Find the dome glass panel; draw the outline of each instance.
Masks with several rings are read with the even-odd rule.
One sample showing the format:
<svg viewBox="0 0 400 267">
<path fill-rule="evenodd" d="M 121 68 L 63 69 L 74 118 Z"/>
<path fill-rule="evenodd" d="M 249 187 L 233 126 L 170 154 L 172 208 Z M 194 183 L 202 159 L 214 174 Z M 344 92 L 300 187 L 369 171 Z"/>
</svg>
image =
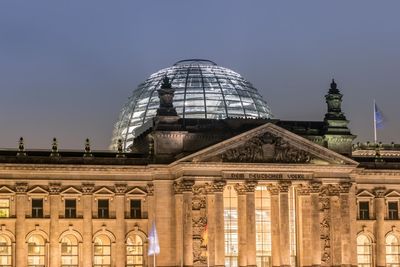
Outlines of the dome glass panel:
<svg viewBox="0 0 400 267">
<path fill-rule="evenodd" d="M 219 66 L 212 61 L 206 60 L 193 59 L 180 61 L 176 63 L 172 66 L 161 70 L 153 74 L 135 89 L 128 101 L 123 107 L 120 113 L 119 118 L 115 126 L 112 139 L 111 148 L 115 150 L 117 146 L 118 139 L 122 139 L 124 151 L 131 145 L 132 145 L 136 129 L 155 116 L 159 104 L 159 100 L 157 91 L 160 87 L 164 76 L 167 75 L 175 91 L 173 103 L 179 116 L 183 118 L 223 119 L 229 117 L 252 118 L 271 118 L 271 112 L 266 102 L 250 82 L 246 80 L 239 74 L 229 69 Z"/>
</svg>

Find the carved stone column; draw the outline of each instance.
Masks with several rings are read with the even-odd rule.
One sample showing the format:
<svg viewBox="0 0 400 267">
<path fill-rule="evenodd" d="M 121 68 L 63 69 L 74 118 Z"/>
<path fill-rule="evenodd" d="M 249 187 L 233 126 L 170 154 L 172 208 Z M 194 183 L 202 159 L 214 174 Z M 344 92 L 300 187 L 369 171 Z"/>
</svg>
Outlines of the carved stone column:
<svg viewBox="0 0 400 267">
<path fill-rule="evenodd" d="M 126 234 L 125 215 L 125 194 L 127 186 L 126 184 L 115 184 L 115 196 L 116 218 L 116 226 L 115 230 L 116 244 L 116 252 L 117 250 L 115 261 L 116 267 L 125 267 L 126 256 L 125 235 Z"/>
<path fill-rule="evenodd" d="M 330 207 L 331 229 L 331 248 L 332 266 L 339 266 L 341 263 L 341 237 L 342 239 L 341 230 L 342 221 L 341 218 L 341 209 L 339 195 L 339 185 L 329 185 L 328 193 L 330 197 Z"/>
<path fill-rule="evenodd" d="M 225 180 L 216 180 L 213 184 L 214 193 L 215 197 L 215 251 L 215 266 L 221 267 L 225 266 L 225 240 L 224 233 L 225 235 L 224 228 L 224 212 L 223 193 L 226 182 Z"/>
<path fill-rule="evenodd" d="M 310 191 L 311 211 L 311 240 L 312 262 L 312 266 L 321 266 L 321 244 L 320 237 L 321 239 L 320 224 L 320 215 L 319 200 L 319 196 L 321 188 L 321 182 L 311 182 L 309 186 Z"/>
<path fill-rule="evenodd" d="M 299 232 L 298 233 L 299 240 L 298 244 L 299 248 L 299 253 L 300 257 L 299 258 L 300 266 L 312 266 L 312 257 L 313 253 L 315 253 L 312 249 L 311 239 L 312 239 L 311 233 L 312 223 L 312 219 L 311 212 L 312 208 L 311 203 L 310 190 L 309 186 L 300 186 L 297 191 L 299 207 L 298 218 L 299 227 L 297 228 Z"/>
<path fill-rule="evenodd" d="M 84 183 L 86 184 L 82 184 L 82 188 L 83 196 L 82 194 L 83 212 L 83 226 L 84 224 L 83 231 L 83 255 L 85 255 L 83 258 L 83 266 L 92 266 L 93 253 L 92 242 L 93 231 L 92 218 L 93 207 L 92 202 L 93 201 L 92 196 L 93 191 L 94 187 L 94 184 Z"/>
<path fill-rule="evenodd" d="M 206 184 L 207 195 L 206 198 L 207 218 L 208 244 L 207 242 L 208 259 L 210 267 L 215 265 L 215 233 L 216 235 L 215 226 L 216 222 L 215 217 L 216 213 L 215 208 L 215 201 L 214 188 L 211 184 Z"/>
<path fill-rule="evenodd" d="M 245 185 L 246 191 L 246 221 L 247 229 L 246 227 L 247 233 L 247 267 L 256 267 L 256 216 L 255 212 L 256 208 L 255 203 L 255 190 L 257 185 L 257 181 L 246 181 Z"/>
<path fill-rule="evenodd" d="M 193 195 L 192 188 L 194 184 L 194 180 L 183 180 L 179 183 L 182 188 L 183 198 L 183 209 L 182 213 L 183 219 L 183 266 L 193 266 L 193 242 L 192 207 L 192 199 Z"/>
<path fill-rule="evenodd" d="M 175 261 L 178 267 L 183 265 L 183 210 L 183 202 L 182 187 L 180 182 L 174 182 L 173 187 L 174 185 L 174 190 L 175 212 L 175 228 L 176 250 L 175 257 L 176 255 Z"/>
<path fill-rule="evenodd" d="M 280 238 L 279 219 L 280 215 L 279 210 L 279 187 L 276 185 L 270 185 L 269 184 L 268 189 L 271 195 L 271 218 L 272 250 L 272 267 L 276 267 L 280 266 Z"/>
<path fill-rule="evenodd" d="M 246 189 L 243 183 L 239 184 L 238 182 L 234 187 L 238 195 L 238 250 L 239 248 L 238 255 L 238 263 L 239 267 L 247 266 L 247 235 L 246 224 L 247 220 L 246 215 L 247 215 L 246 208 Z"/>
<path fill-rule="evenodd" d="M 16 183 L 15 187 L 16 195 L 16 221 L 15 225 L 16 225 L 15 229 L 16 241 L 16 257 L 15 255 L 16 262 L 15 266 L 22 267 L 27 267 L 27 249 L 25 249 L 26 245 L 25 234 L 26 236 L 25 221 L 26 216 L 25 212 L 25 208 L 27 204 L 27 197 L 26 192 L 28 188 L 28 184 L 24 182 Z"/>
<path fill-rule="evenodd" d="M 289 189 L 292 183 L 288 181 L 283 181 L 279 183 L 279 219 L 280 241 L 280 267 L 290 267 L 290 236 L 289 213 Z"/>
<path fill-rule="evenodd" d="M 352 249 L 351 244 L 352 240 L 351 231 L 350 203 L 349 196 L 349 192 L 352 185 L 349 181 L 348 183 L 341 183 L 339 188 L 340 190 L 340 199 L 341 221 L 341 254 L 342 256 L 341 265 L 346 267 L 351 265 L 351 257 Z"/>
<path fill-rule="evenodd" d="M 49 195 L 50 205 L 50 249 L 49 258 L 50 266 L 55 267 L 60 266 L 60 260 L 59 237 L 60 233 L 59 228 L 59 208 L 61 205 L 61 195 L 60 197 L 61 183 L 51 183 L 49 185 L 49 189 L 50 197 Z"/>
<path fill-rule="evenodd" d="M 155 215 L 155 208 L 156 210 L 154 195 L 154 184 L 151 182 L 149 182 L 146 186 L 147 195 L 146 199 L 147 199 L 146 203 L 147 201 L 148 208 L 147 206 L 148 214 L 147 233 L 150 233 L 152 225 L 153 221 L 154 223 Z M 145 263 L 147 263 L 148 264 L 144 266 L 149 266 L 149 267 L 153 266 L 153 259 L 149 256 L 146 255 L 148 254 L 143 254 L 147 256 L 145 256 Z"/>
<path fill-rule="evenodd" d="M 376 224 L 376 230 L 375 228 L 376 236 L 376 267 L 382 267 L 386 265 L 385 240 L 384 220 L 385 214 L 385 203 L 384 196 L 386 191 L 384 187 L 378 187 L 374 189 L 375 198 L 374 203 L 375 201 Z"/>
</svg>

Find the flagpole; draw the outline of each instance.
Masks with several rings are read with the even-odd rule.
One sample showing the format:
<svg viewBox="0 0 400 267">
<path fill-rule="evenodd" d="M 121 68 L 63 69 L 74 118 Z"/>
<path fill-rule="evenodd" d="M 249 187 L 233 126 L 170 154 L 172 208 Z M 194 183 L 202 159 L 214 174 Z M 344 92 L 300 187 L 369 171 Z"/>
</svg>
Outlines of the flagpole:
<svg viewBox="0 0 400 267">
<path fill-rule="evenodd" d="M 373 101 L 373 107 L 374 123 L 374 142 L 377 143 L 377 136 L 376 121 L 376 107 L 375 98 Z"/>
</svg>

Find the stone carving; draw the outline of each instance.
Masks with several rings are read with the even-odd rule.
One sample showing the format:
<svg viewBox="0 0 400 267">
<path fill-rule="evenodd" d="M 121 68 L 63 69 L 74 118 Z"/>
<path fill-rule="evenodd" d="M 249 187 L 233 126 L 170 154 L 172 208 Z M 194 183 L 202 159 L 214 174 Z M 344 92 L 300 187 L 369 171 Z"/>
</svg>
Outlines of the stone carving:
<svg viewBox="0 0 400 267">
<path fill-rule="evenodd" d="M 275 184 L 269 184 L 267 187 L 269 191 L 271 194 L 272 195 L 278 195 L 279 193 L 279 189 L 277 185 Z"/>
<path fill-rule="evenodd" d="M 258 182 L 254 180 L 247 180 L 244 185 L 245 187 L 246 192 L 255 192 L 255 190 L 257 186 Z"/>
<path fill-rule="evenodd" d="M 331 259 L 330 232 L 331 228 L 330 207 L 330 199 L 329 195 L 325 194 L 324 195 L 324 196 L 320 198 L 321 207 L 320 211 L 322 215 L 320 217 L 320 229 L 321 251 L 321 259 L 322 265 L 329 266 L 331 263 Z"/>
<path fill-rule="evenodd" d="M 25 193 L 27 191 L 28 187 L 28 183 L 24 182 L 20 182 L 16 183 L 15 187 L 15 191 L 18 193 Z"/>
<path fill-rule="evenodd" d="M 270 133 L 263 133 L 262 135 L 254 137 L 248 140 L 244 145 L 237 148 L 233 148 L 228 150 L 220 156 L 223 162 L 259 162 L 272 163 L 276 162 L 281 163 L 307 163 L 311 161 L 312 157 L 308 152 L 297 149 L 292 146 L 286 141 L 279 137 L 274 136 Z"/>
<path fill-rule="evenodd" d="M 226 181 L 224 180 L 215 180 L 213 184 L 214 193 L 215 192 L 223 192 L 224 188 L 226 185 Z"/>
<path fill-rule="evenodd" d="M 373 191 L 374 193 L 376 198 L 383 198 L 386 192 L 386 188 L 384 187 L 376 187 L 376 189 L 375 187 Z"/>
<path fill-rule="evenodd" d="M 211 185 L 208 184 L 204 184 L 200 185 L 194 185 L 192 188 L 193 195 L 192 200 L 192 225 L 193 233 L 193 266 L 203 266 L 207 264 L 206 249 L 202 242 L 202 235 L 204 232 L 207 224 L 206 203 L 206 193 Z M 223 189 L 224 182 L 223 185 L 220 185 Z"/>
<path fill-rule="evenodd" d="M 177 116 L 177 112 L 173 106 L 173 102 L 174 94 L 175 90 L 173 89 L 168 77 L 166 76 L 165 76 L 162 81 L 161 88 L 157 90 L 160 101 L 160 105 L 158 109 L 157 110 L 157 115 L 160 116 Z"/>
<path fill-rule="evenodd" d="M 345 193 L 349 193 L 351 188 L 352 184 L 351 182 L 342 182 L 344 183 L 340 183 L 339 187 L 340 193 L 345 194 Z"/>
<path fill-rule="evenodd" d="M 205 209 L 206 207 L 206 189 L 205 185 L 195 185 L 197 186 L 193 186 L 192 192 L 193 190 L 192 205 L 192 209 L 195 210 Z"/>
<path fill-rule="evenodd" d="M 94 188 L 94 184 L 90 183 L 85 183 L 83 184 L 82 185 L 82 190 L 83 194 L 91 194 L 93 192 Z"/>
<path fill-rule="evenodd" d="M 322 184 L 321 182 L 313 181 L 312 182 L 311 181 L 309 185 L 310 191 L 310 193 L 320 193 Z"/>
<path fill-rule="evenodd" d="M 244 184 L 240 184 L 238 183 L 234 185 L 234 188 L 238 195 L 244 195 L 246 192 L 246 188 Z"/>
<path fill-rule="evenodd" d="M 192 192 L 194 183 L 194 180 L 182 179 L 183 180 L 176 181 L 173 183 L 174 191 L 175 194 L 180 194 L 184 192 Z"/>
<path fill-rule="evenodd" d="M 59 194 L 61 190 L 61 184 L 59 183 L 50 183 L 49 186 L 49 193 L 52 194 Z"/>
<path fill-rule="evenodd" d="M 280 192 L 286 193 L 288 192 L 291 185 L 291 182 L 289 181 L 281 181 L 280 183 L 279 181 L 278 187 Z"/>
<path fill-rule="evenodd" d="M 149 183 L 146 185 L 147 195 L 149 196 L 153 196 L 154 194 L 154 185 L 153 183 Z"/>
<path fill-rule="evenodd" d="M 115 184 L 115 193 L 118 194 L 125 194 L 127 187 L 127 185 L 125 184 Z"/>
<path fill-rule="evenodd" d="M 326 184 L 328 185 L 323 185 L 321 188 L 321 195 L 324 196 L 338 196 L 340 192 L 340 186 L 337 184 Z"/>
</svg>

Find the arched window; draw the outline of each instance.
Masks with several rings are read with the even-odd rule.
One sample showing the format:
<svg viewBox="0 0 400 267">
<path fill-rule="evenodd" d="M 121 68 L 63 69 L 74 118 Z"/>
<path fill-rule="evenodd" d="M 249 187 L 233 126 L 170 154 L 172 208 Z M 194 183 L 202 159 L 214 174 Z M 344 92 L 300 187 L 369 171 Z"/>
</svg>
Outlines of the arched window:
<svg viewBox="0 0 400 267">
<path fill-rule="evenodd" d="M 238 215 L 237 204 L 238 200 L 237 198 L 237 194 L 233 186 L 227 186 L 224 191 L 224 220 L 225 242 L 225 266 L 236 267 L 238 266 Z"/>
<path fill-rule="evenodd" d="M 386 266 L 389 267 L 399 267 L 400 265 L 400 259 L 399 242 L 398 238 L 394 235 L 389 233 L 386 237 Z"/>
<path fill-rule="evenodd" d="M 142 238 L 138 235 L 132 234 L 134 235 L 129 236 L 127 240 L 126 248 L 127 262 L 127 267 L 136 267 L 143 266 L 143 242 Z"/>
<path fill-rule="evenodd" d="M 28 240 L 28 267 L 44 267 L 45 265 L 46 252 L 45 249 L 45 240 L 42 236 L 38 235 L 32 235 Z"/>
<path fill-rule="evenodd" d="M 360 234 L 357 238 L 357 262 L 359 267 L 371 267 L 372 265 L 372 246 L 371 241 L 369 237 L 363 234 Z"/>
<path fill-rule="evenodd" d="M 12 266 L 12 252 L 11 241 L 7 236 L 1 235 L 0 236 L 0 266 L 5 267 Z"/>
<path fill-rule="evenodd" d="M 109 238 L 105 235 L 100 235 L 95 238 L 94 243 L 94 267 L 110 267 L 111 265 L 111 242 Z"/>
<path fill-rule="evenodd" d="M 255 194 L 256 216 L 256 251 L 257 267 L 268 267 L 272 266 L 271 259 L 272 252 L 271 229 L 271 200 L 270 195 L 265 185 L 261 185 L 256 188 Z"/>
<path fill-rule="evenodd" d="M 71 235 L 66 235 L 68 236 L 63 237 L 61 241 L 61 267 L 77 267 L 79 266 L 78 259 L 78 241 L 75 236 Z"/>
</svg>

